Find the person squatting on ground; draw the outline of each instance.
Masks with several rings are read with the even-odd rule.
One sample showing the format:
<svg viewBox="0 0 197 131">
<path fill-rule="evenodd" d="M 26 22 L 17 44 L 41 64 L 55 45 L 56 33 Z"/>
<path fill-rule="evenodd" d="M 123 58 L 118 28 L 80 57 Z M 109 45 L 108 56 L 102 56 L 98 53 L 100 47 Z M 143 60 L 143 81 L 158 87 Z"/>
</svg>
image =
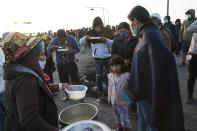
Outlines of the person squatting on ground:
<svg viewBox="0 0 197 131">
<path fill-rule="evenodd" d="M 6 57 L 4 67 L 5 92 L 6 100 L 6 110 L 5 127 L 5 131 L 59 131 L 58 127 L 58 121 L 57 108 L 55 103 L 52 97 L 54 92 L 60 89 L 58 85 L 50 86 L 47 83 L 43 75 L 43 71 L 42 67 L 38 62 L 46 59 L 45 54 L 44 42 L 38 37 L 34 36 L 30 37 L 25 35 L 18 32 L 12 32 L 6 36 L 6 37 L 3 41 L 3 50 Z M 67 86 L 65 83 L 63 87 Z"/>
<path fill-rule="evenodd" d="M 59 78 L 61 83 L 69 83 L 71 82 L 73 84 L 80 84 L 80 79 L 77 65 L 75 61 L 75 54 L 79 52 L 80 50 L 80 48 L 78 42 L 75 38 L 74 36 L 68 35 L 66 33 L 63 29 L 59 29 L 57 32 L 57 35 L 52 41 L 48 47 L 48 52 L 56 51 L 56 61 Z M 60 51 L 61 49 L 65 49 L 64 51 Z"/>
<path fill-rule="evenodd" d="M 132 67 L 129 80 L 128 87 L 132 95 L 137 101 L 138 127 L 138 131 L 148 131 L 148 127 L 153 131 L 184 131 L 184 121 L 182 105 L 179 87 L 178 76 L 177 74 L 176 63 L 173 55 L 170 51 L 165 44 L 164 40 L 160 31 L 156 25 L 151 22 L 150 16 L 148 11 L 144 7 L 140 6 L 136 6 L 129 12 L 128 18 L 131 22 L 132 29 L 139 31 L 139 39 L 133 55 Z"/>
<path fill-rule="evenodd" d="M 189 64 L 188 69 L 189 73 L 187 85 L 188 91 L 188 97 L 187 104 L 191 104 L 193 99 L 193 95 L 194 89 L 195 81 L 197 77 L 197 20 L 196 20 L 188 27 L 187 31 L 190 33 L 193 33 L 190 47 L 188 53 L 190 56 L 191 54 L 191 59 L 189 60 Z"/>
<path fill-rule="evenodd" d="M 194 9 L 190 9 L 185 13 L 187 18 L 187 19 L 183 21 L 183 23 L 180 30 L 179 36 L 179 40 L 182 44 L 182 51 L 183 53 L 181 65 L 183 66 L 186 65 L 186 56 L 188 52 L 191 42 L 192 37 L 192 33 L 188 32 L 187 28 L 188 30 L 188 28 L 191 24 L 192 23 L 196 20 L 195 14 L 195 10 Z"/>
<path fill-rule="evenodd" d="M 129 77 L 129 73 L 127 72 L 126 71 L 126 66 L 122 57 L 118 56 L 114 56 L 113 58 L 112 56 L 110 63 L 111 69 L 111 73 L 108 74 L 108 100 L 112 105 L 114 115 L 118 128 L 117 126 L 117 131 L 131 131 L 131 124 L 129 116 L 129 105 L 131 101 L 128 93 L 127 86 Z"/>
<path fill-rule="evenodd" d="M 103 81 L 104 76 L 103 78 L 104 66 L 106 70 L 108 74 L 109 73 L 110 67 L 109 68 L 109 63 L 111 56 L 111 47 L 113 40 L 113 34 L 111 30 L 105 27 L 104 26 L 102 21 L 100 17 L 95 17 L 93 21 L 93 29 L 87 32 L 87 34 L 83 37 L 81 38 L 80 43 L 81 41 L 80 45 L 84 45 L 88 44 L 92 46 L 92 53 L 94 60 L 96 72 L 96 77 L 97 93 L 99 97 L 100 100 L 100 98 L 102 99 L 104 95 L 105 89 L 104 91 L 103 85 L 104 79 Z M 98 37 L 101 39 L 91 39 L 91 37 Z"/>
</svg>

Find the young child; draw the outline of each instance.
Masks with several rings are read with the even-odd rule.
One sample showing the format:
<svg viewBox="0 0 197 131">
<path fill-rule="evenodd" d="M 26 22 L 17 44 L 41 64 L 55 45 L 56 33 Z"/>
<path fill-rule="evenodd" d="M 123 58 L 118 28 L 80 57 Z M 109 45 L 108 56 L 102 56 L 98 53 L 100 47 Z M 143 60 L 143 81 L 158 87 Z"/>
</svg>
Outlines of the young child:
<svg viewBox="0 0 197 131">
<path fill-rule="evenodd" d="M 128 72 L 124 72 L 126 71 L 124 62 L 123 58 L 119 56 L 115 56 L 114 58 L 113 56 L 110 63 L 111 67 L 111 73 L 108 74 L 108 101 L 112 103 L 112 106 L 114 114 L 115 119 L 118 125 L 117 131 L 131 131 L 131 125 L 129 117 L 129 105 L 131 101 L 128 95 L 127 90 L 127 82 L 129 77 L 129 73 Z"/>
</svg>

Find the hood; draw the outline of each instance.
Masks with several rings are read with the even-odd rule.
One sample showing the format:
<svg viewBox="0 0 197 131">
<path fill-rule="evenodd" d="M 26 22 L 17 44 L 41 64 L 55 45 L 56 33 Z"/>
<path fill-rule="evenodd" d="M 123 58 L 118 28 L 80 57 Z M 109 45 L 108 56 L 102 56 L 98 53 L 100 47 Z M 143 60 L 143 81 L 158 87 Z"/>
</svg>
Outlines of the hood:
<svg viewBox="0 0 197 131">
<path fill-rule="evenodd" d="M 93 28 L 97 26 L 99 26 L 103 27 L 104 24 L 103 23 L 102 19 L 100 17 L 96 17 L 95 19 L 94 17 L 93 24 Z"/>
<path fill-rule="evenodd" d="M 195 15 L 195 10 L 194 9 L 190 9 L 184 14 L 190 14 Z"/>
<path fill-rule="evenodd" d="M 191 14 L 191 15 L 194 19 L 195 15 L 195 10 L 194 9 L 190 9 L 184 14 L 188 15 L 186 14 Z"/>
</svg>

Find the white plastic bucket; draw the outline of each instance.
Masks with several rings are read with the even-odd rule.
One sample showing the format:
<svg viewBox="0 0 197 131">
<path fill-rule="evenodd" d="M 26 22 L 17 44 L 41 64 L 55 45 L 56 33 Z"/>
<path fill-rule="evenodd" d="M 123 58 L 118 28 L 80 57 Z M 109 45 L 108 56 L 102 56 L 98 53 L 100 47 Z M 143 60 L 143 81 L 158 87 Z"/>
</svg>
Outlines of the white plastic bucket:
<svg viewBox="0 0 197 131">
<path fill-rule="evenodd" d="M 74 100 L 79 100 L 83 99 L 86 95 L 86 91 L 88 90 L 88 87 L 84 85 L 70 85 L 68 89 L 66 87 L 65 90 L 67 94 L 69 99 Z"/>
</svg>

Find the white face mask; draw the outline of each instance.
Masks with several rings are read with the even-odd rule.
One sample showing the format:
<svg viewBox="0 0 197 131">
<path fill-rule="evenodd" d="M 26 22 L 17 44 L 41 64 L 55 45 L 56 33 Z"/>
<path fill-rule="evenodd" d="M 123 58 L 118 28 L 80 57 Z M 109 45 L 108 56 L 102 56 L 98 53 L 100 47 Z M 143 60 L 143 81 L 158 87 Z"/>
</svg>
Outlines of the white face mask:
<svg viewBox="0 0 197 131">
<path fill-rule="evenodd" d="M 164 23 L 168 23 L 168 20 L 166 19 L 164 19 Z"/>
<path fill-rule="evenodd" d="M 139 33 L 139 31 L 138 27 L 134 26 L 131 26 L 131 29 L 134 36 L 138 37 Z"/>
<path fill-rule="evenodd" d="M 191 14 L 187 14 L 189 15 L 186 15 L 187 19 L 190 19 L 191 18 Z"/>
<path fill-rule="evenodd" d="M 45 68 L 46 63 L 46 59 L 44 60 L 39 60 L 39 64 L 42 70 Z"/>
</svg>

